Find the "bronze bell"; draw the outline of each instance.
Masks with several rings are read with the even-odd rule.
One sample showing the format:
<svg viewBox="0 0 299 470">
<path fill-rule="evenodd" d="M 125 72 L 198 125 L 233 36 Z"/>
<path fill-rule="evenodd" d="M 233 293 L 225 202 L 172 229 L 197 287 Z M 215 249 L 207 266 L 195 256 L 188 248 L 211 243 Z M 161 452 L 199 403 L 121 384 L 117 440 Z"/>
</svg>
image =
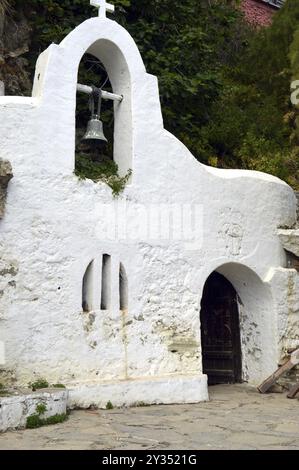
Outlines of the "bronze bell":
<svg viewBox="0 0 299 470">
<path fill-rule="evenodd" d="M 104 134 L 102 121 L 100 119 L 101 112 L 102 94 L 101 89 L 95 88 L 97 87 L 93 87 L 93 93 L 91 94 L 89 104 L 91 112 L 91 118 L 88 123 L 87 130 L 83 138 L 84 141 L 97 142 L 103 142 L 107 143 L 108 141 Z M 97 111 L 95 114 L 95 103 L 96 99 L 98 101 L 97 106 Z"/>
<path fill-rule="evenodd" d="M 87 128 L 87 130 L 83 138 L 83 140 L 88 141 L 101 141 L 108 142 L 104 134 L 103 129 L 103 124 L 98 115 L 94 115 L 88 123 Z"/>
</svg>

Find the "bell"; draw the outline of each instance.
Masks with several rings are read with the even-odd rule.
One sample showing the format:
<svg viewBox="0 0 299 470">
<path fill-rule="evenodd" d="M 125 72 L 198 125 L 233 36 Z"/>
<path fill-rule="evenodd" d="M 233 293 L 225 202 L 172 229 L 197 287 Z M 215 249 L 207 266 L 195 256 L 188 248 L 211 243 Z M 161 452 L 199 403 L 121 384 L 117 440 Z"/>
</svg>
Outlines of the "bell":
<svg viewBox="0 0 299 470">
<path fill-rule="evenodd" d="M 83 140 L 88 141 L 101 141 L 108 142 L 104 134 L 103 129 L 103 124 L 98 115 L 94 115 L 90 121 L 88 123 L 86 134 L 84 135 Z"/>
</svg>

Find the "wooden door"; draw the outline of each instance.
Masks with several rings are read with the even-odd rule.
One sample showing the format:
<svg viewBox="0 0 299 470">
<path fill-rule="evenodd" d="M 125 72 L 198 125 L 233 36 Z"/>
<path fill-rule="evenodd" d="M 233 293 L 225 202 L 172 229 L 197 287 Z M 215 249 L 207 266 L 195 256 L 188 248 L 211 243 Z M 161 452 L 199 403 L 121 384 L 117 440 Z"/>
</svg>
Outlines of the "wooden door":
<svg viewBox="0 0 299 470">
<path fill-rule="evenodd" d="M 232 383 L 241 382 L 241 349 L 240 336 L 239 315 L 237 298 L 237 294 L 231 283 L 223 276 L 215 272 L 213 272 L 205 284 L 201 306 L 201 334 L 202 342 L 203 372 L 208 375 L 209 384 Z"/>
</svg>

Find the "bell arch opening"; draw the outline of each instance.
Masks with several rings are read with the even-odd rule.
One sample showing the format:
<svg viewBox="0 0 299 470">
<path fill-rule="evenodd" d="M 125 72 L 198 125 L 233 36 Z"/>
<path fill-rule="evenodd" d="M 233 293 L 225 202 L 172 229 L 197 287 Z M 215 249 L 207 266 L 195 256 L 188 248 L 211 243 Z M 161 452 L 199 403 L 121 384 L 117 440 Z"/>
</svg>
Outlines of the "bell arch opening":
<svg viewBox="0 0 299 470">
<path fill-rule="evenodd" d="M 131 180 L 133 147 L 132 138 L 131 76 L 125 58 L 119 48 L 112 41 L 101 39 L 93 44 L 82 57 L 78 71 L 78 83 L 87 86 L 94 93 L 82 93 L 82 87 L 77 90 L 76 115 L 76 174 L 81 177 L 86 177 L 95 181 L 104 181 L 114 189 L 112 183 L 118 180 L 122 187 Z M 106 94 L 100 91 L 112 93 L 121 97 L 121 101 L 108 99 Z"/>
<path fill-rule="evenodd" d="M 90 173 L 92 179 L 97 177 L 97 170 L 103 171 L 111 166 L 111 171 L 113 171 L 114 155 L 113 147 L 114 141 L 114 111 L 112 101 L 100 99 L 95 89 L 94 94 L 77 93 L 76 112 L 76 153 L 75 157 L 76 169 L 78 174 Z M 101 62 L 96 58 L 89 54 L 85 54 L 80 63 L 78 75 L 78 83 L 112 92 L 112 87 L 106 70 Z"/>
<path fill-rule="evenodd" d="M 246 381 L 256 386 L 274 371 L 277 366 L 278 355 L 277 332 L 275 309 L 270 287 L 267 283 L 263 282 L 256 273 L 244 265 L 232 262 L 218 267 L 206 278 L 201 300 L 201 312 L 200 316 L 201 324 L 203 367 L 204 371 L 208 369 L 205 356 L 209 350 L 205 349 L 207 342 L 216 358 L 216 362 L 208 364 L 210 368 L 217 368 L 217 360 L 222 360 L 223 370 L 230 370 L 231 381 L 225 375 L 226 383 Z M 225 363 L 224 358 L 217 359 L 217 347 L 215 352 L 212 347 L 218 344 L 213 341 L 213 335 L 220 335 L 220 344 L 224 343 L 228 349 L 224 354 L 229 361 Z M 207 328 L 206 321 L 210 321 L 211 325 Z M 212 319 L 208 316 L 214 314 L 216 318 Z M 212 310 L 218 310 L 218 317 Z M 206 334 L 210 335 L 210 340 L 205 338 Z M 213 377 L 210 382 L 215 383 Z M 216 323 L 222 320 L 222 324 Z M 229 365 L 227 369 L 224 364 Z"/>
</svg>

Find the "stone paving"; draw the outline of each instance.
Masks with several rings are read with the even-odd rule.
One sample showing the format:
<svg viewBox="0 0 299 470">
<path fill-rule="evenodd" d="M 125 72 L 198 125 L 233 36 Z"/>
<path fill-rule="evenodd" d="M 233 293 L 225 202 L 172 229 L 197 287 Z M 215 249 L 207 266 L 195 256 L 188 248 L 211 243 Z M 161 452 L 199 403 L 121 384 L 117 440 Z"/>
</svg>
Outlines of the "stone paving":
<svg viewBox="0 0 299 470">
<path fill-rule="evenodd" d="M 0 449 L 17 449 L 52 450 L 56 449 L 87 450 L 135 450 L 139 449 L 156 450 L 251 449 L 299 449 L 299 400 L 288 400 L 284 394 L 275 394 L 261 395 L 253 388 L 243 385 L 235 386 L 216 386 L 210 388 L 211 402 L 191 405 L 157 406 L 126 409 L 102 410 L 81 410 L 72 412 L 68 421 L 60 425 L 45 427 L 40 429 L 8 432 L 0 435 Z"/>
</svg>

